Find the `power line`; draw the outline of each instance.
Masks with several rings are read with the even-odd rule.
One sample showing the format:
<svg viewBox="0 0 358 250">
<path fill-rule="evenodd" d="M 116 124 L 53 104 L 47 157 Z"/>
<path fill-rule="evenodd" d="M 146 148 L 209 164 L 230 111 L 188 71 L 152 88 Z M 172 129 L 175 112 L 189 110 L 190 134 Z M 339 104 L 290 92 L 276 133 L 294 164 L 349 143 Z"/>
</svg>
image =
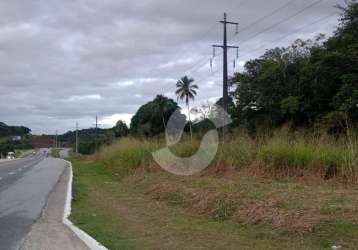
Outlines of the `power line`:
<svg viewBox="0 0 358 250">
<path fill-rule="evenodd" d="M 329 18 L 334 14 L 336 14 L 336 12 L 334 12 L 322 17 L 314 21 L 304 25 L 297 29 L 292 32 L 289 33 L 279 38 L 269 42 L 254 49 L 244 53 L 243 55 L 245 56 L 248 55 L 248 54 L 259 50 L 262 49 L 268 45 L 279 41 L 284 39 L 299 31 L 304 30 L 307 26 L 311 26 L 315 24 L 319 23 Z"/>
<path fill-rule="evenodd" d="M 267 18 L 268 18 L 275 15 L 277 13 L 284 9 L 293 3 L 297 1 L 296 0 L 292 0 L 288 2 L 275 9 L 269 13 L 257 19 L 251 23 L 247 25 L 240 29 L 241 32 L 239 33 L 244 33 L 244 32 Z M 230 41 L 234 40 L 234 38 L 239 34 L 235 34 L 230 40 Z"/>
<path fill-rule="evenodd" d="M 242 42 L 243 43 L 245 43 L 261 34 L 266 32 L 283 23 L 299 15 L 305 11 L 313 7 L 323 1 L 324 0 L 318 0 L 296 12 L 292 15 L 283 19 L 271 26 L 255 34 Z M 244 27 L 241 31 L 243 30 L 247 30 L 251 27 L 267 18 L 272 16 L 274 15 L 294 2 L 294 0 L 292 0 L 287 3 L 274 10 L 268 14 L 258 19 L 249 25 Z M 210 58 L 208 59 L 204 58 L 196 63 L 192 66 L 188 68 L 185 72 L 189 72 L 193 73 L 194 72 L 198 69 L 205 65 L 209 62 Z M 234 34 L 236 35 L 229 41 L 233 41 L 235 37 L 238 34 Z"/>
<path fill-rule="evenodd" d="M 259 50 L 264 48 L 268 45 L 279 41 L 284 39 L 299 31 L 301 31 L 308 27 L 309 26 L 311 26 L 321 22 L 329 18 L 333 15 L 337 13 L 338 12 L 332 12 L 332 13 L 315 20 L 314 21 L 304 25 L 297 29 L 283 36 L 264 44 L 252 50 L 247 51 L 240 57 L 244 57 L 251 53 Z M 208 78 L 209 77 L 203 77 L 205 78 L 201 78 L 196 82 L 200 82 Z M 211 74 L 215 74 L 220 71 L 217 70 Z"/>
<path fill-rule="evenodd" d="M 294 13 L 294 14 L 282 19 L 274 24 L 266 28 L 261 31 L 256 33 L 243 41 L 240 43 L 245 43 L 262 34 L 278 26 L 283 23 L 284 23 L 293 18 L 299 15 L 309 9 L 322 2 L 324 0 L 316 0 L 316 1 L 300 10 L 299 11 Z"/>
<path fill-rule="evenodd" d="M 201 35 L 197 41 L 195 41 L 195 44 L 197 44 L 203 41 L 214 29 L 217 25 L 217 23 L 216 23 L 211 26 L 210 26 L 208 30 Z M 172 57 L 171 61 L 177 59 L 178 55 L 182 55 L 187 50 L 188 50 L 192 49 L 196 47 L 196 45 L 192 45 L 188 47 L 184 48 L 186 49 L 181 49 L 178 53 L 177 51 L 173 57 Z M 203 61 L 201 60 L 198 61 L 188 68 L 188 70 L 183 71 L 186 72 L 190 70 L 190 69 L 195 67 Z"/>
<path fill-rule="evenodd" d="M 215 23 L 209 27 L 195 42 L 196 43 L 189 46 L 190 47 L 186 47 L 178 51 L 172 56 L 170 60 L 168 60 L 168 64 L 171 61 L 179 60 L 179 57 L 177 56 L 180 56 L 185 53 L 185 51 L 192 49 L 198 46 L 196 44 L 197 44 L 203 41 L 214 29 L 214 28 L 219 24 Z M 202 59 L 196 62 L 185 71 L 183 72 L 186 72 L 200 64 L 202 61 Z M 150 77 L 156 77 L 161 76 L 158 74 L 155 74 Z"/>
<path fill-rule="evenodd" d="M 305 11 L 313 7 L 323 1 L 324 0 L 318 0 L 316 1 L 294 13 L 294 14 L 281 20 L 273 25 L 255 34 L 249 38 L 243 41 L 242 43 L 248 42 L 250 40 L 256 37 L 261 34 L 266 32 L 283 23 L 299 15 Z M 279 11 L 283 9 L 293 2 L 294 1 L 291 1 L 289 2 L 275 10 L 269 14 L 264 17 L 269 17 L 273 15 Z M 259 22 L 263 20 L 265 18 L 263 17 L 255 21 L 254 24 Z M 252 26 L 250 24 L 249 26 L 247 26 L 243 29 L 247 29 Z"/>
<path fill-rule="evenodd" d="M 267 14 L 260 18 L 248 25 L 240 29 L 241 33 L 242 33 L 247 30 L 253 26 L 254 26 L 267 18 L 268 18 L 274 15 L 287 7 L 291 4 L 295 2 L 296 2 L 296 0 L 292 0 L 287 3 L 286 3 L 278 8 Z"/>
<path fill-rule="evenodd" d="M 309 9 L 322 2 L 324 0 L 318 0 L 301 9 L 288 17 L 284 18 L 272 25 L 256 33 L 243 41 L 242 43 L 245 43 L 258 36 L 263 33 L 264 33 L 289 20 L 299 15 Z M 281 11 L 290 5 L 295 1 L 291 0 L 278 8 L 258 19 L 252 23 L 244 27 L 241 31 L 245 31 L 257 24 Z M 204 58 L 198 61 L 184 71 L 186 74 L 193 73 L 199 70 L 204 66 L 208 64 L 210 60 L 210 57 Z M 213 25 L 200 37 L 199 41 L 201 41 L 211 32 L 215 25 Z M 275 40 L 269 43 L 269 44 L 283 39 L 289 35 L 285 36 Z M 318 21 L 308 24 L 311 25 L 323 20 L 316 20 Z M 235 35 L 230 41 L 235 39 L 236 33 Z M 295 31 L 301 30 L 301 28 Z M 192 46 L 188 48 L 196 47 Z M 258 50 L 259 48 L 254 49 Z M 262 47 L 264 46 L 260 46 L 260 48 Z M 214 72 L 214 74 L 216 73 L 218 72 Z"/>
<path fill-rule="evenodd" d="M 258 19 L 257 20 L 241 29 L 241 31 L 243 31 L 247 30 L 253 26 L 267 18 L 268 18 L 274 15 L 280 11 L 287 7 L 294 2 L 295 2 L 295 0 L 291 0 L 283 5 L 264 16 Z M 198 61 L 185 70 L 185 74 L 192 73 L 199 69 L 203 66 L 207 64 L 210 59 L 205 58 Z M 285 20 L 281 20 L 273 26 L 275 26 L 284 22 L 298 15 L 317 4 L 324 0 L 318 0 L 312 4 L 302 9 L 291 16 Z M 213 29 L 216 25 L 212 25 L 200 38 L 198 42 L 202 41 Z M 265 30 L 255 34 L 255 37 L 264 32 L 268 31 L 269 29 Z M 232 39 L 230 41 L 234 40 L 234 39 L 237 34 L 237 32 Z M 188 48 L 191 48 L 195 47 L 194 45 L 190 47 Z M 250 37 L 250 39 L 254 38 L 254 37 Z M 269 27 L 270 29 L 274 27 Z M 248 41 L 243 41 L 245 42 L 249 41 L 247 40 Z"/>
</svg>

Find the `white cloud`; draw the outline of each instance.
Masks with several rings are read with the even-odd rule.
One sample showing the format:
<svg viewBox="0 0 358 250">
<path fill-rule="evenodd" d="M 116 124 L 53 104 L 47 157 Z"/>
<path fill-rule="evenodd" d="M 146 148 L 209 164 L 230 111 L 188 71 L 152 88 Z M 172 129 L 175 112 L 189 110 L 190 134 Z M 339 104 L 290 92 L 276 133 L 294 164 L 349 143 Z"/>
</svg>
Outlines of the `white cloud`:
<svg viewBox="0 0 358 250">
<path fill-rule="evenodd" d="M 133 114 L 112 114 L 114 115 L 104 117 L 100 119 L 100 122 L 103 126 L 107 127 L 111 127 L 115 126 L 116 122 L 120 120 L 124 121 L 127 125 L 128 127 L 130 126 L 130 122 L 133 116 Z"/>
<path fill-rule="evenodd" d="M 66 100 L 72 102 L 76 102 L 92 100 L 100 100 L 102 99 L 101 95 L 95 94 L 91 95 L 77 95 L 71 96 Z"/>
</svg>

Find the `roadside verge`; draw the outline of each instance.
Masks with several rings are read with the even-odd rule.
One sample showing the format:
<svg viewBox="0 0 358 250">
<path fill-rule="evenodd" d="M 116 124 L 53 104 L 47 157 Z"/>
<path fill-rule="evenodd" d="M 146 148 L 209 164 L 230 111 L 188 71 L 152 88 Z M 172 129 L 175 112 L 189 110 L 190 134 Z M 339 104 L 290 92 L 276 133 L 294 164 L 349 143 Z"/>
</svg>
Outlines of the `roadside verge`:
<svg viewBox="0 0 358 250">
<path fill-rule="evenodd" d="M 63 223 L 77 235 L 90 249 L 95 250 L 106 250 L 108 249 L 98 242 L 88 234 L 74 225 L 69 219 L 69 217 L 71 214 L 72 189 L 73 180 L 73 176 L 72 163 L 68 161 L 64 160 L 68 165 L 70 169 L 70 173 L 68 181 L 66 199 L 64 209 Z"/>
</svg>

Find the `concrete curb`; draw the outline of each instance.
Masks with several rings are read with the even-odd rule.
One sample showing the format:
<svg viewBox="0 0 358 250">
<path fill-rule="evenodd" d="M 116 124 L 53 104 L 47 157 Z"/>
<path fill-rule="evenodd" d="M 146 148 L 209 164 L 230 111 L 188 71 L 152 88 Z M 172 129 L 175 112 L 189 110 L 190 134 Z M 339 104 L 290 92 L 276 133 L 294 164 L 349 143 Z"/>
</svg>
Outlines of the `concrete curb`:
<svg viewBox="0 0 358 250">
<path fill-rule="evenodd" d="M 67 226 L 92 250 L 108 250 L 107 248 L 102 245 L 89 235 L 85 232 L 74 225 L 68 218 L 70 216 L 71 212 L 72 189 L 73 173 L 72 167 L 72 163 L 68 161 L 64 160 L 68 165 L 70 169 L 70 173 L 67 190 L 66 200 L 64 210 L 63 223 Z"/>
</svg>

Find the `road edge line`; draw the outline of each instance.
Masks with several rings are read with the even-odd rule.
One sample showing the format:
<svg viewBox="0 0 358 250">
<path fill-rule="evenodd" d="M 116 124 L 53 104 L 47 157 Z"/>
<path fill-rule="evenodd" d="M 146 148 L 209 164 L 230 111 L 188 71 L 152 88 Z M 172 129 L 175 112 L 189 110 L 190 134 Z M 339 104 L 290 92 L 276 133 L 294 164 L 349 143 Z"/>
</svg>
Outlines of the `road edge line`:
<svg viewBox="0 0 358 250">
<path fill-rule="evenodd" d="M 71 214 L 72 189 L 73 178 L 73 174 L 72 163 L 68 161 L 64 160 L 68 165 L 70 169 L 70 174 L 68 182 L 66 198 L 65 204 L 64 208 L 63 223 L 64 224 L 70 228 L 91 250 L 109 250 L 101 244 L 88 234 L 79 228 L 74 225 L 69 219 L 69 217 Z"/>
</svg>

